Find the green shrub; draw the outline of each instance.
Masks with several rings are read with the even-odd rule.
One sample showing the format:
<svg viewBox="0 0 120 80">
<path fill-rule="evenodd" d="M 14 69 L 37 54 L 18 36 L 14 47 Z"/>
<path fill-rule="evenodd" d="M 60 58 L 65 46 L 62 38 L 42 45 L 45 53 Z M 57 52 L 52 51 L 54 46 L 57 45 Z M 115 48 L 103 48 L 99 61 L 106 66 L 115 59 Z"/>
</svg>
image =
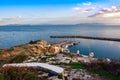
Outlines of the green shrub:
<svg viewBox="0 0 120 80">
<path fill-rule="evenodd" d="M 6 68 L 2 69 L 2 74 L 4 74 L 4 80 L 42 80 L 36 76 L 38 76 L 38 75 L 37 71 L 31 68 L 26 68 L 18 67 L 20 68 L 14 67 L 4 67 Z M 34 71 L 33 72 L 33 70 L 34 70 Z"/>
<path fill-rule="evenodd" d="M 63 77 L 62 73 L 61 75 L 60 73 L 58 76 L 59 79 L 62 79 Z"/>
<path fill-rule="evenodd" d="M 119 62 L 116 62 L 106 63 L 101 60 L 100 60 L 96 63 L 92 63 L 87 65 L 87 69 L 91 71 L 90 72 L 102 75 L 103 76 L 105 76 L 111 79 L 112 80 L 120 80 L 120 67 L 118 66 L 120 66 Z"/>
<path fill-rule="evenodd" d="M 112 80 L 120 80 L 120 75 L 114 75 L 104 70 L 96 69 L 95 70 L 94 68 L 90 70 L 90 72 L 95 73 L 100 75 L 105 76 L 111 79 Z"/>
<path fill-rule="evenodd" d="M 85 69 L 85 64 L 78 62 L 73 62 L 69 64 L 64 64 L 67 66 L 69 66 L 74 69 Z"/>
<path fill-rule="evenodd" d="M 29 57 L 23 53 L 22 53 L 18 55 L 13 58 L 8 62 L 12 63 L 21 63 Z"/>
<path fill-rule="evenodd" d="M 29 43 L 30 44 L 35 44 L 36 42 L 31 40 Z"/>
<path fill-rule="evenodd" d="M 0 60 L 0 66 L 1 66 L 7 63 L 7 61 L 5 60 Z"/>
<path fill-rule="evenodd" d="M 3 74 L 0 73 L 0 80 L 3 80 L 4 78 Z"/>
</svg>

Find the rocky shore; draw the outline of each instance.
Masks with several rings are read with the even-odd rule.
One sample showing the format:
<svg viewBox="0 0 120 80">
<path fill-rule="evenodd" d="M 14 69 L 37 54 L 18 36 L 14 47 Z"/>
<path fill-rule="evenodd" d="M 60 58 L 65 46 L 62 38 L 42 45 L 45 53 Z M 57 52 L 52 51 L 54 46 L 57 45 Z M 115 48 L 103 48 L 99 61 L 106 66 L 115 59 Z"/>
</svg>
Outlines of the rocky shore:
<svg viewBox="0 0 120 80">
<path fill-rule="evenodd" d="M 3 65 L 9 63 L 44 63 L 48 65 L 52 65 L 60 67 L 64 69 L 65 70 L 61 73 L 63 74 L 52 75 L 53 71 L 44 69 L 41 69 L 36 67 L 33 69 L 32 70 L 28 68 L 28 71 L 31 75 L 31 71 L 36 73 L 34 75 L 32 74 L 31 76 L 38 76 L 37 79 L 33 79 L 36 80 L 119 80 L 120 78 L 119 73 L 120 75 L 120 62 L 118 61 L 113 61 L 107 58 L 106 59 L 102 59 L 94 58 L 94 54 L 93 52 L 88 55 L 88 56 L 80 54 L 79 50 L 76 54 L 74 54 L 65 50 L 70 46 L 74 45 L 80 42 L 75 42 L 67 40 L 59 42 L 49 43 L 47 41 L 43 40 L 39 40 L 35 41 L 30 41 L 29 43 L 21 45 L 6 49 L 0 49 L 0 63 L 1 69 Z M 26 71 L 27 67 L 20 69 L 18 68 L 14 70 L 14 68 L 8 68 L 10 67 L 3 69 L 0 74 L 0 77 L 2 73 L 3 74 L 9 78 L 8 80 L 12 80 L 10 78 L 14 76 L 15 77 L 19 77 L 21 78 L 22 76 L 21 70 Z M 11 71 L 11 77 L 10 74 L 6 74 L 10 72 L 8 71 Z M 28 79 L 23 78 L 23 79 L 28 80 Z M 15 70 L 16 72 L 16 76 L 15 75 Z M 14 80 L 18 80 L 17 78 Z M 19 73 L 19 76 L 17 76 L 18 75 Z M 27 75 L 26 78 L 28 77 Z M 20 78 L 19 80 L 21 80 Z M 7 73 L 4 73 L 5 72 Z M 0 79 L 1 80 L 1 77 Z"/>
<path fill-rule="evenodd" d="M 13 57 L 20 54 L 30 55 L 34 55 L 47 54 L 53 54 L 60 53 L 62 49 L 61 50 L 60 44 L 61 46 L 64 42 L 64 41 L 56 43 L 48 43 L 47 41 L 43 40 L 39 40 L 37 41 L 32 41 L 26 44 L 16 46 L 9 48 L 4 49 L 0 49 L 0 60 L 8 59 L 9 57 Z"/>
</svg>

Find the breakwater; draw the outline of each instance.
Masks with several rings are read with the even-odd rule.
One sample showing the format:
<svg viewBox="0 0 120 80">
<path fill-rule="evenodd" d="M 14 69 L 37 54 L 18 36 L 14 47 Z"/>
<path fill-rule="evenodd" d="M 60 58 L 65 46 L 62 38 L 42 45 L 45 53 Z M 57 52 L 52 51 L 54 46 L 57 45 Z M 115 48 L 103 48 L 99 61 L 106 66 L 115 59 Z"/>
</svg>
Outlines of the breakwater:
<svg viewBox="0 0 120 80">
<path fill-rule="evenodd" d="M 50 36 L 50 38 L 78 38 L 87 39 L 100 40 L 111 41 L 115 41 L 120 42 L 120 38 L 113 38 L 101 37 L 96 37 L 84 36 Z"/>
</svg>

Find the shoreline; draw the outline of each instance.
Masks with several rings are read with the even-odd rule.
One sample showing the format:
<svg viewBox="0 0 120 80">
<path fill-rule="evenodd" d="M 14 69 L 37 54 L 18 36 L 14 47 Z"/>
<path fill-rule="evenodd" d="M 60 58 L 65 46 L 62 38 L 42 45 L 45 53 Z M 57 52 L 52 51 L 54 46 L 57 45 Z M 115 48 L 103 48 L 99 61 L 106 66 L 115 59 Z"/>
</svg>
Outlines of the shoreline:
<svg viewBox="0 0 120 80">
<path fill-rule="evenodd" d="M 81 54 L 81 53 L 79 54 L 78 52 L 78 54 L 76 53 L 70 52 L 70 48 L 69 50 L 70 47 L 74 47 L 74 45 L 77 45 L 81 42 L 77 41 L 65 40 L 64 41 L 56 42 L 48 43 L 48 46 L 50 46 L 50 45 L 55 48 L 58 49 L 56 48 L 61 48 L 60 52 L 59 50 L 58 52 L 66 53 L 71 53 L 77 55 L 75 54 L 79 55 L 80 58 L 80 55 L 82 56 L 81 57 L 89 57 L 89 55 L 84 55 L 83 53 Z M 36 42 L 41 40 L 37 40 L 35 41 L 30 41 L 29 43 L 13 46 L 15 47 L 5 48 L 0 48 L 0 52 L 2 55 L 2 52 L 13 49 L 16 47 L 20 47 L 24 46 L 28 47 L 26 45 L 30 44 L 34 44 L 35 43 L 37 45 L 39 45 L 39 41 L 38 43 Z M 110 60 L 118 61 L 117 60 L 119 61 L 119 59 L 109 59 Z M 107 57 L 105 58 L 95 58 L 98 59 L 108 59 Z M 44 43 L 47 44 L 47 43 L 48 42 Z M 77 51 L 81 52 L 78 50 L 77 50 Z M 45 52 L 48 53 L 50 52 Z M 56 53 L 57 53 L 57 52 L 56 52 Z"/>
<path fill-rule="evenodd" d="M 67 80 L 73 79 L 72 80 L 76 79 L 89 80 L 96 80 L 96 78 L 99 80 L 110 80 L 108 75 L 107 77 L 106 73 L 112 77 L 110 78 L 116 78 L 116 76 L 119 77 L 119 68 L 120 62 L 115 61 L 115 62 L 109 59 L 102 59 L 94 58 L 94 54 L 92 51 L 88 56 L 80 54 L 80 53 L 78 50 L 76 54 L 74 53 L 63 51 L 66 49 L 70 47 L 70 46 L 74 46 L 73 41 L 67 40 L 59 42 L 51 43 L 49 43 L 44 40 L 38 40 L 36 41 L 31 41 L 27 44 L 16 46 L 11 49 L 5 50 L 7 57 L 5 57 L 2 59 L 0 59 L 0 66 L 3 71 L 6 70 L 5 73 L 9 72 L 9 70 L 13 70 L 14 71 L 10 73 L 12 73 L 16 71 L 14 70 L 18 70 L 17 73 L 19 72 L 21 72 L 21 67 L 23 71 L 30 68 L 33 70 L 32 72 L 38 71 L 37 72 L 38 79 L 39 78 L 43 77 L 41 78 L 47 77 L 47 79 L 48 80 L 53 80 L 57 79 L 59 80 L 59 75 L 61 79 L 62 80 L 66 80 L 63 78 L 67 78 Z M 57 75 L 55 69 L 53 69 L 53 67 L 60 70 L 60 74 L 58 73 Z M 42 72 L 42 74 L 39 74 L 39 72 Z M 10 52 L 12 55 L 9 56 Z M 19 77 L 17 76 L 13 75 L 16 77 Z M 42 52 L 39 51 L 42 50 Z M 44 79 L 42 80 L 46 80 L 46 79 Z M 46 66 L 43 65 L 48 65 Z M 102 70 L 102 75 L 101 73 Z M 67 48 L 66 46 L 67 44 Z M 22 54 L 21 52 L 22 50 Z M 24 50 L 24 54 L 23 52 Z M 6 59 L 6 63 L 5 61 Z M 114 67 L 115 65 L 115 69 Z M 104 69 L 105 67 L 105 71 Z M 2 74 L 1 72 L 0 74 Z M 111 79 L 113 80 L 115 79 Z M 17 54 L 14 54 L 15 53 Z M 20 71 L 19 70 L 20 68 Z M 51 75 L 53 76 L 50 76 Z M 81 76 L 82 75 L 84 76 Z"/>
</svg>

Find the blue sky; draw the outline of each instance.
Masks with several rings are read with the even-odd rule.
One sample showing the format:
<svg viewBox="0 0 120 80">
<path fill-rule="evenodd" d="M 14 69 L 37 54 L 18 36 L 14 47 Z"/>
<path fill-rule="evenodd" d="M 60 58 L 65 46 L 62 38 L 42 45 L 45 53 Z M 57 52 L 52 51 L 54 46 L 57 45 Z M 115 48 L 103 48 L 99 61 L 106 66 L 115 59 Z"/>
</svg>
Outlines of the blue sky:
<svg viewBox="0 0 120 80">
<path fill-rule="evenodd" d="M 61 5 L 66 4 L 64 5 L 69 4 L 73 4 L 87 2 L 95 2 L 108 1 L 106 0 L 0 0 L 0 5 L 4 5 L 2 6 L 6 5 L 4 6 L 14 5 L 18 5 L 16 6 L 21 5 L 28 5 L 33 6 L 36 5 L 34 6 L 39 5 Z"/>
<path fill-rule="evenodd" d="M 0 25 L 17 24 L 68 24 L 89 23 L 95 23 L 112 24 L 120 24 L 120 0 L 0 0 Z"/>
</svg>

